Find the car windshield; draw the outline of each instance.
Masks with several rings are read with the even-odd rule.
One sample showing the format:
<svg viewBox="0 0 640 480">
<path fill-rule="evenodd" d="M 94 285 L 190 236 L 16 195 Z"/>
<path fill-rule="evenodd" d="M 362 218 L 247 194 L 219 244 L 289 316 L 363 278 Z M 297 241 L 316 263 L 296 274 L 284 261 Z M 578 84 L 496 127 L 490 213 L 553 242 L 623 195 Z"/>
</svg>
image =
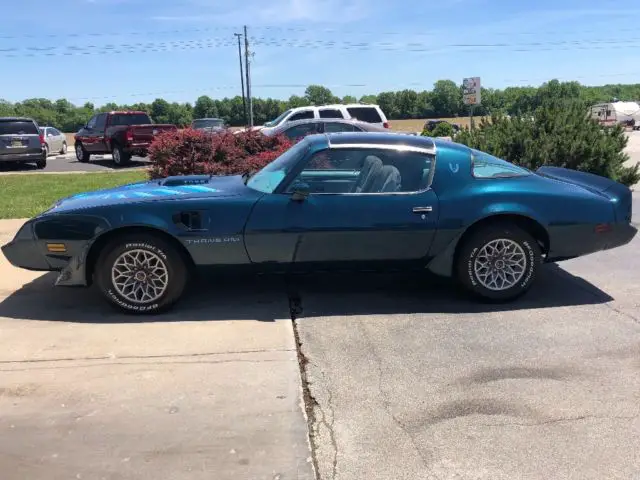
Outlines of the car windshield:
<svg viewBox="0 0 640 480">
<path fill-rule="evenodd" d="M 271 127 L 279 125 L 283 120 L 291 111 L 292 110 L 287 110 L 280 115 L 275 119 L 271 121 L 265 123 L 264 125 L 268 127 Z"/>
<path fill-rule="evenodd" d="M 309 145 L 307 141 L 303 140 L 292 147 L 252 176 L 247 180 L 247 186 L 255 190 L 266 193 L 273 193 L 274 191 L 308 149 Z"/>
<path fill-rule="evenodd" d="M 197 129 L 202 128 L 209 128 L 222 127 L 224 123 L 222 119 L 202 119 L 198 120 L 194 120 L 193 124 L 193 128 Z"/>
</svg>

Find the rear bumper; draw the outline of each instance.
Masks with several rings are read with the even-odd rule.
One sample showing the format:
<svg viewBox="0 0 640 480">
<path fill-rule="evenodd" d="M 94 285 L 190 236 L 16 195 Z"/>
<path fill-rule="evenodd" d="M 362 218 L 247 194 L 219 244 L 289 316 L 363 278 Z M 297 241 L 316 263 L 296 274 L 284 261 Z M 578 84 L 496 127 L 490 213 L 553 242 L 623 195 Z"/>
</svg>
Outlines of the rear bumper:
<svg viewBox="0 0 640 480">
<path fill-rule="evenodd" d="M 546 261 L 559 261 L 578 257 L 623 246 L 631 242 L 638 232 L 637 228 L 630 224 L 613 224 L 610 230 L 597 233 L 594 230 L 594 226 L 582 227 L 573 227 L 550 229 L 550 244 L 551 248 Z"/>
<path fill-rule="evenodd" d="M 41 160 L 45 157 L 45 150 L 35 153 L 18 153 L 0 154 L 0 162 L 35 162 Z"/>
</svg>

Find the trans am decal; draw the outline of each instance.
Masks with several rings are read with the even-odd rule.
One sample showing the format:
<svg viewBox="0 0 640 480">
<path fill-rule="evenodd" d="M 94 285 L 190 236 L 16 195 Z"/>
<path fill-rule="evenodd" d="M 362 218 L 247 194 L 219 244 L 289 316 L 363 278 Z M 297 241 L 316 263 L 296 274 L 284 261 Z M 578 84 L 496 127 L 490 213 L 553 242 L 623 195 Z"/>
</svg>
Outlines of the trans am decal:
<svg viewBox="0 0 640 480">
<path fill-rule="evenodd" d="M 83 208 L 113 203 L 119 203 L 134 200 L 143 200 L 164 199 L 172 197 L 192 196 L 197 194 L 218 193 L 222 192 L 222 190 L 206 185 L 187 185 L 163 186 L 155 182 L 142 182 L 109 189 L 106 189 L 77 194 L 61 200 L 52 208 L 55 210 L 63 210 L 69 208 Z"/>
</svg>

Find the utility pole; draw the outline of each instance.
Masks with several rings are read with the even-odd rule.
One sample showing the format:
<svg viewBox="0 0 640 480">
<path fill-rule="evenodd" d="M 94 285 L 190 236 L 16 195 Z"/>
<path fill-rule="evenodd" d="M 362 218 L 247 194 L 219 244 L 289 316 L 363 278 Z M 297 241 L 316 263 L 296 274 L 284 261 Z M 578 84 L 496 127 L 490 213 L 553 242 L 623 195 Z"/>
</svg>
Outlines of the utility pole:
<svg viewBox="0 0 640 480">
<path fill-rule="evenodd" d="M 248 124 L 248 118 L 246 100 L 245 94 L 244 79 L 243 65 L 242 58 L 241 41 L 242 33 L 234 33 L 238 40 L 238 48 L 240 69 L 240 73 L 242 94 L 243 109 L 244 119 L 245 125 Z"/>
<path fill-rule="evenodd" d="M 244 27 L 245 53 L 246 71 L 246 84 L 247 98 L 249 114 L 249 128 L 253 127 L 253 108 L 251 92 L 250 71 L 250 64 L 249 55 L 250 57 L 247 29 L 246 24 Z"/>
</svg>

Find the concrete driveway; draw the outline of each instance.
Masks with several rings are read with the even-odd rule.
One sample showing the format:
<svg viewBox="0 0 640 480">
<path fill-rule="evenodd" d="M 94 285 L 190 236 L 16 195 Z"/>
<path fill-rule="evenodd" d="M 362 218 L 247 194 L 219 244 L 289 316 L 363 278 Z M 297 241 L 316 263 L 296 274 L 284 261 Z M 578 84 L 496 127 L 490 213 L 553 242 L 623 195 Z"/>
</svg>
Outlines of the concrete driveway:
<svg viewBox="0 0 640 480">
<path fill-rule="evenodd" d="M 53 276 L 13 269 L 0 255 L 0 413 L 0 476 L 1 480 L 136 479 L 172 480 L 177 479 L 290 479 L 311 480 L 313 476 L 306 421 L 302 404 L 299 368 L 286 294 L 271 283 L 251 282 L 229 286 L 203 285 L 172 314 L 142 322 L 131 316 L 122 316 L 104 305 L 94 290 L 52 289 Z M 21 222 L 1 221 L 0 243 L 5 243 Z"/>
<path fill-rule="evenodd" d="M 640 238 L 636 238 L 629 246 L 546 267 L 534 290 L 517 303 L 492 307 L 471 302 L 445 285 L 400 277 L 352 277 L 349 282 L 308 280 L 298 283 L 299 317 L 296 323 L 304 358 L 316 459 L 321 479 L 492 479 L 640 479 L 640 255 Z M 635 219 L 640 211 L 640 197 L 634 197 Z"/>
</svg>

